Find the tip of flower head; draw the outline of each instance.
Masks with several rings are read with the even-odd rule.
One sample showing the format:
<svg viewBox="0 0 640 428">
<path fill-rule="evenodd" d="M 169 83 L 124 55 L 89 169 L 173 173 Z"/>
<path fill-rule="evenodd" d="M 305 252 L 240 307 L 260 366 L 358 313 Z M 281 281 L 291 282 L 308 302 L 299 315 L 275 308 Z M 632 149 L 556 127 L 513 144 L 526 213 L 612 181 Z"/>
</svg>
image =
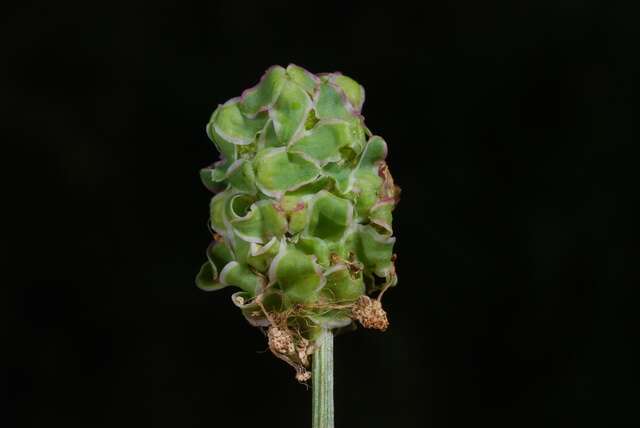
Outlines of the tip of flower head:
<svg viewBox="0 0 640 428">
<path fill-rule="evenodd" d="M 338 76 L 342 76 L 344 74 L 340 71 L 335 71 L 331 72 L 327 72 L 317 73 L 317 75 L 318 77 L 327 79 L 330 81 L 336 77 Z"/>
<path fill-rule="evenodd" d="M 383 310 L 380 300 L 374 300 L 364 294 L 357 300 L 352 309 L 352 314 L 353 318 L 360 322 L 365 328 L 369 328 L 384 331 L 388 328 L 389 324 L 386 312 Z"/>
<path fill-rule="evenodd" d="M 290 63 L 284 68 L 287 70 L 295 69 L 299 69 L 310 75 L 315 75 L 309 71 L 309 70 L 304 67 L 301 66 L 294 63 Z"/>
</svg>

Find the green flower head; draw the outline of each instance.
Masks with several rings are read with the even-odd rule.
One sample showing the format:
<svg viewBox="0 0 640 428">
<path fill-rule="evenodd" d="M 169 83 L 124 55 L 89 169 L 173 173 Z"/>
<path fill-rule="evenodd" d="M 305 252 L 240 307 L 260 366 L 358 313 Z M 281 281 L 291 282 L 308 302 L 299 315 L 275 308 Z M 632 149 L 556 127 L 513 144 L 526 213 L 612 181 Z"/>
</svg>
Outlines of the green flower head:
<svg viewBox="0 0 640 428">
<path fill-rule="evenodd" d="M 274 66 L 268 69 L 257 85 L 221 105 L 213 113 L 205 130 L 220 154 L 220 160 L 199 172 L 206 188 L 217 193 L 210 202 L 210 227 L 214 231 L 213 240 L 206 253 L 207 258 L 196 278 L 197 287 L 207 291 L 236 287 L 232 300 L 252 326 L 269 327 L 269 344 L 274 353 L 299 368 L 308 366 L 306 360 L 320 327 L 337 328 L 349 326 L 356 320 L 369 327 L 386 328 L 386 317 L 378 300 L 372 301 L 366 295 L 383 291 L 397 283 L 393 253 L 392 212 L 398 200 L 399 192 L 386 165 L 387 144 L 381 137 L 372 135 L 365 125 L 361 112 L 365 97 L 364 88 L 352 79 L 339 73 L 315 75 L 296 65 Z"/>
</svg>

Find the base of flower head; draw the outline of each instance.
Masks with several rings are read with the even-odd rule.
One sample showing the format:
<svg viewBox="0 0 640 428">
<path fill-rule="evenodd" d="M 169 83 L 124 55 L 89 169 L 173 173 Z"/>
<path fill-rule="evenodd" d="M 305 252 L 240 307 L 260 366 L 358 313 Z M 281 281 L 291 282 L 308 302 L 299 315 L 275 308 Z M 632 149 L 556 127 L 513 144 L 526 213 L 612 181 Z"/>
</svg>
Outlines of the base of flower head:
<svg viewBox="0 0 640 428">
<path fill-rule="evenodd" d="M 266 332 L 269 348 L 274 355 L 287 363 L 296 370 L 296 379 L 303 384 L 310 379 L 312 375 L 309 371 L 311 357 L 316 348 L 314 335 L 307 330 L 299 330 L 300 320 L 304 320 L 304 324 L 317 326 L 314 319 L 308 316 L 307 312 L 337 310 L 344 311 L 345 315 L 358 322 L 364 327 L 381 331 L 385 331 L 389 325 L 387 315 L 381 304 L 380 299 L 373 299 L 363 294 L 354 303 L 298 305 L 284 312 L 269 312 L 257 301 L 265 318 L 269 324 Z"/>
<path fill-rule="evenodd" d="M 364 294 L 357 300 L 352 309 L 352 316 L 355 320 L 359 321 L 362 326 L 366 328 L 376 329 L 384 332 L 389 326 L 387 315 L 382 306 L 380 301 L 376 299 L 372 299 Z"/>
</svg>

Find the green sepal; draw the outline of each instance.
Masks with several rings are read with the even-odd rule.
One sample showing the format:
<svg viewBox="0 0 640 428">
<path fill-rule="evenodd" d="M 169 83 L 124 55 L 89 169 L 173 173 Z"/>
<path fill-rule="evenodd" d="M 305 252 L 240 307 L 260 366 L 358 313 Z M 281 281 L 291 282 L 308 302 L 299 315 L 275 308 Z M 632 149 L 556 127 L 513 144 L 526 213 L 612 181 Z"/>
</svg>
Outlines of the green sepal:
<svg viewBox="0 0 640 428">
<path fill-rule="evenodd" d="M 270 241 L 263 245 L 256 243 L 251 243 L 248 256 L 246 262 L 255 269 L 260 272 L 266 272 L 268 269 L 273 259 L 277 255 L 279 248 L 279 241 L 274 236 Z"/>
<path fill-rule="evenodd" d="M 314 180 L 319 174 L 319 168 L 315 163 L 296 153 L 288 153 L 285 148 L 263 149 L 258 153 L 254 162 L 256 173 L 256 182 L 260 190 L 268 196 L 279 197 L 285 192 L 293 190 L 302 186 Z"/>
<path fill-rule="evenodd" d="M 350 142 L 352 143 L 348 147 L 351 152 L 347 151 L 347 147 L 342 150 L 343 160 L 351 162 L 356 161 L 357 156 L 361 154 L 367 142 L 366 137 L 366 128 L 364 125 L 363 118 L 359 116 L 354 116 L 346 120 L 350 126 L 349 130 L 351 134 Z"/>
<path fill-rule="evenodd" d="M 302 232 L 306 226 L 307 220 L 307 212 L 308 206 L 305 202 L 301 202 L 301 208 L 296 210 L 292 211 L 289 216 L 289 233 L 296 234 Z"/>
<path fill-rule="evenodd" d="M 265 243 L 274 237 L 280 237 L 287 231 L 287 221 L 283 212 L 277 209 L 274 201 L 268 200 L 261 200 L 252 205 L 245 216 L 231 220 L 230 223 L 235 230 L 238 236 L 248 242 L 261 243 Z"/>
<path fill-rule="evenodd" d="M 391 260 L 395 238 L 383 235 L 379 233 L 371 225 L 357 225 L 357 236 L 356 249 L 358 260 L 363 263 L 365 269 L 370 270 L 380 277 L 386 277 L 394 265 Z"/>
<path fill-rule="evenodd" d="M 258 145 L 259 149 L 269 148 L 282 147 L 286 145 L 280 142 L 275 132 L 273 121 L 269 120 L 260 134 L 258 140 Z"/>
<path fill-rule="evenodd" d="M 355 81 L 347 76 L 343 75 L 338 75 L 332 80 L 336 85 L 341 88 L 346 95 L 353 108 L 355 112 L 360 112 L 364 103 L 365 97 L 365 92 L 363 87 Z"/>
<path fill-rule="evenodd" d="M 248 258 L 250 254 L 251 243 L 239 236 L 235 230 L 232 227 L 229 234 L 230 247 L 234 255 L 234 259 L 239 262 L 243 264 L 247 263 Z"/>
<path fill-rule="evenodd" d="M 209 122 L 206 127 L 206 131 L 209 138 L 214 144 L 220 155 L 220 160 L 215 163 L 212 167 L 208 168 L 212 170 L 211 180 L 215 181 L 219 181 L 223 179 L 229 166 L 237 159 L 237 146 L 226 140 L 214 130 L 215 126 L 214 126 L 218 112 L 218 108 L 212 115 Z"/>
<path fill-rule="evenodd" d="M 353 190 L 357 195 L 357 199 L 356 208 L 359 219 L 366 218 L 370 209 L 378 200 L 381 187 L 383 181 L 379 174 L 379 165 L 385 159 L 387 151 L 387 145 L 381 137 L 373 136 L 369 141 L 365 147 L 356 170 L 354 171 L 351 185 Z"/>
<path fill-rule="evenodd" d="M 234 259 L 242 264 L 246 263 L 250 248 L 250 243 L 242 236 L 238 232 L 232 223 L 248 215 L 255 199 L 252 195 L 235 193 L 230 195 L 225 199 L 224 208 L 224 223 L 226 232 L 225 236 L 229 240 L 231 249 L 234 255 Z"/>
<path fill-rule="evenodd" d="M 330 163 L 324 166 L 322 171 L 324 175 L 332 180 L 337 191 L 342 195 L 346 195 L 350 190 L 352 184 L 353 174 L 353 170 L 348 167 L 343 161 L 338 163 Z"/>
<path fill-rule="evenodd" d="M 256 136 L 264 127 L 268 118 L 267 112 L 258 113 L 255 117 L 250 117 L 243 114 L 238 105 L 238 99 L 234 99 L 218 107 L 217 114 L 214 114 L 213 130 L 225 140 L 233 144 L 240 145 L 247 145 L 253 143 Z"/>
<path fill-rule="evenodd" d="M 261 306 L 257 303 L 255 298 L 249 293 L 243 291 L 232 294 L 232 300 L 235 305 L 240 308 L 242 313 L 250 324 L 259 327 L 268 327 L 271 323 L 264 313 L 263 308 L 268 312 L 281 312 L 289 307 L 284 303 L 284 297 L 280 291 L 273 288 L 266 288 L 260 296 L 261 300 Z"/>
<path fill-rule="evenodd" d="M 270 322 L 263 312 L 261 308 L 257 303 L 251 294 L 244 291 L 240 291 L 233 294 L 231 297 L 233 304 L 239 308 L 247 321 L 252 325 L 256 327 L 269 327 Z"/>
<path fill-rule="evenodd" d="M 255 174 L 251 162 L 245 159 L 239 159 L 230 166 L 227 172 L 227 176 L 226 178 L 229 184 L 235 189 L 239 191 L 254 194 L 258 191 L 255 185 Z"/>
<path fill-rule="evenodd" d="M 289 191 L 284 195 L 283 200 L 296 200 L 313 195 L 323 190 L 331 190 L 333 185 L 332 180 L 327 177 L 320 176 L 315 180 L 296 189 Z"/>
<path fill-rule="evenodd" d="M 233 255 L 228 247 L 224 241 L 213 241 L 209 246 L 207 250 L 207 255 L 208 261 L 215 265 L 219 271 L 229 262 L 233 260 Z"/>
<path fill-rule="evenodd" d="M 319 238 L 310 236 L 301 236 L 296 244 L 296 248 L 302 251 L 306 254 L 315 256 L 317 259 L 317 263 L 324 267 L 328 267 L 330 262 L 330 252 L 327 243 L 323 240 Z"/>
<path fill-rule="evenodd" d="M 235 193 L 230 195 L 226 200 L 225 209 L 225 219 L 229 222 L 243 217 L 249 213 L 252 205 L 255 201 L 255 197 L 252 195 L 241 193 Z"/>
<path fill-rule="evenodd" d="M 324 81 L 320 85 L 317 93 L 315 106 L 316 114 L 319 119 L 348 119 L 353 115 L 349 108 L 348 100 L 344 92 L 336 85 L 328 81 Z"/>
<path fill-rule="evenodd" d="M 360 273 L 354 278 L 348 268 L 345 264 L 337 264 L 328 269 L 324 274 L 326 279 L 326 284 L 322 291 L 322 295 L 330 301 L 334 303 L 349 303 L 356 300 L 365 293 L 365 284 Z"/>
<path fill-rule="evenodd" d="M 281 312 L 290 307 L 290 304 L 286 303 L 286 298 L 282 291 L 277 287 L 271 286 L 273 287 L 267 287 L 262 295 L 262 304 L 267 311 L 272 312 Z"/>
<path fill-rule="evenodd" d="M 320 81 L 317 77 L 308 71 L 303 68 L 293 64 L 289 64 L 287 67 L 286 72 L 289 78 L 294 82 L 304 89 L 309 95 L 313 94 L 316 88 Z"/>
<path fill-rule="evenodd" d="M 384 230 L 384 234 L 392 235 L 392 212 L 395 206 L 395 200 L 382 200 L 384 201 L 379 201 L 372 206 L 369 212 L 369 218 L 371 223 L 375 225 Z"/>
<path fill-rule="evenodd" d="M 218 169 L 214 166 L 211 166 L 200 169 L 199 174 L 202 183 L 209 191 L 214 192 L 218 192 L 222 190 L 226 186 L 223 182 L 224 178 L 224 173 Z"/>
<path fill-rule="evenodd" d="M 334 255 L 343 260 L 348 260 L 350 251 L 353 252 L 354 247 L 349 240 L 353 233 L 354 226 L 352 224 L 347 230 L 343 236 L 339 241 L 328 241 L 327 244 L 330 254 Z"/>
<path fill-rule="evenodd" d="M 280 201 L 280 205 L 285 212 L 289 220 L 289 233 L 294 234 L 301 232 L 305 229 L 307 222 L 309 202 L 312 196 L 323 190 L 331 188 L 332 184 L 331 180 L 326 177 L 318 177 L 316 180 L 297 189 L 288 192 L 284 194 Z"/>
<path fill-rule="evenodd" d="M 213 242 L 207 249 L 207 261 L 202 266 L 196 278 L 196 285 L 201 289 L 205 291 L 214 291 L 227 287 L 219 281 L 219 273 L 223 266 L 232 260 L 232 255 L 224 242 Z"/>
<path fill-rule="evenodd" d="M 196 277 L 195 283 L 197 287 L 204 291 L 214 291 L 226 287 L 218 281 L 218 272 L 212 264 L 207 261 L 201 267 Z"/>
<path fill-rule="evenodd" d="M 278 254 L 274 259 L 269 270 L 269 275 L 270 283 L 274 284 L 277 283 L 283 291 L 288 302 L 293 304 L 300 303 L 309 303 L 315 301 L 319 290 L 323 285 L 325 280 L 321 272 L 321 268 L 314 260 L 313 256 L 308 255 L 297 249 L 287 246 L 282 242 Z"/>
<path fill-rule="evenodd" d="M 351 126 L 347 121 L 331 120 L 333 121 L 322 121 L 317 124 L 309 131 L 305 132 L 303 136 L 298 140 L 293 142 L 289 148 L 289 152 L 303 153 L 316 160 L 321 165 L 331 162 L 335 162 L 341 159 L 341 149 L 355 145 L 352 141 L 353 137 Z"/>
<path fill-rule="evenodd" d="M 263 285 L 263 279 L 254 273 L 247 265 L 241 264 L 236 261 L 232 261 L 227 263 L 220 273 L 219 281 L 226 286 L 235 286 L 248 293 L 251 297 L 255 297 Z"/>
<path fill-rule="evenodd" d="M 230 195 L 231 194 L 229 190 L 226 190 L 217 194 L 211 199 L 210 206 L 210 224 L 212 229 L 216 232 L 221 235 L 225 235 L 227 231 L 225 223 L 225 209 L 227 202 L 227 200 Z"/>
<path fill-rule="evenodd" d="M 263 111 L 273 104 L 280 92 L 285 81 L 285 68 L 278 66 L 273 66 L 266 71 L 257 85 L 252 88 L 245 90 L 242 95 L 239 105 L 241 111 L 246 115 L 251 116 L 255 116 L 258 112 Z"/>
<path fill-rule="evenodd" d="M 306 336 L 312 340 L 316 339 L 322 328 L 331 329 L 337 329 L 345 327 L 352 323 L 352 320 L 347 310 L 323 310 L 319 313 L 312 313 L 306 316 L 312 322 L 311 326 L 307 327 Z"/>
<path fill-rule="evenodd" d="M 310 209 L 308 221 L 305 232 L 306 235 L 313 236 L 330 241 L 335 241 L 340 240 L 353 220 L 353 205 L 349 200 L 341 198 L 323 190 L 314 197 L 310 204 Z"/>
<path fill-rule="evenodd" d="M 279 96 L 273 107 L 270 109 L 270 116 L 273 121 L 276 136 L 282 144 L 286 144 L 296 135 L 304 129 L 304 125 L 307 115 L 310 110 L 312 105 L 312 101 L 308 94 L 298 85 L 290 81 L 286 81 L 283 86 Z"/>
</svg>

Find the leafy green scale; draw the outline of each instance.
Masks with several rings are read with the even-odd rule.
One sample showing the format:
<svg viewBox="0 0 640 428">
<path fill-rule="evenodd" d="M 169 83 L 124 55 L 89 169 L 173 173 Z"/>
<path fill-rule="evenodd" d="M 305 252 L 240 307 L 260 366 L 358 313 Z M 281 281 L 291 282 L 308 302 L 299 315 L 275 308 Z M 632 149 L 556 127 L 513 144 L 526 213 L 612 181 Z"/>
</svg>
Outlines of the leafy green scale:
<svg viewBox="0 0 640 428">
<path fill-rule="evenodd" d="M 258 153 L 254 161 L 254 165 L 256 172 L 256 182 L 261 191 L 266 195 L 277 198 L 281 196 L 288 191 L 294 190 L 316 179 L 319 174 L 319 167 L 312 161 L 300 154 L 296 153 L 290 153 L 284 148 L 275 148 L 273 149 L 265 149 Z"/>
<path fill-rule="evenodd" d="M 353 205 L 349 200 L 338 197 L 326 191 L 322 191 L 315 195 L 312 201 L 305 234 L 316 237 L 325 241 L 334 241 L 342 239 L 347 229 L 351 224 L 353 219 Z"/>
<path fill-rule="evenodd" d="M 246 116 L 254 116 L 258 113 L 274 103 L 280 93 L 282 87 L 285 82 L 285 69 L 278 66 L 274 66 L 267 70 L 265 74 L 256 86 L 247 90 L 242 94 L 239 107 Z"/>
<path fill-rule="evenodd" d="M 299 139 L 291 144 L 288 151 L 291 153 L 299 153 L 304 154 L 315 160 L 319 164 L 324 165 L 329 162 L 339 162 L 342 158 L 342 149 L 352 147 L 357 145 L 355 138 L 351 131 L 351 126 L 349 122 L 339 121 L 325 121 L 317 123 L 312 129 L 308 131 Z"/>
<path fill-rule="evenodd" d="M 241 111 L 237 100 L 232 100 L 219 107 L 213 121 L 213 130 L 226 141 L 236 145 L 244 145 L 251 144 L 258 132 L 263 129 L 268 119 L 267 114 L 263 112 L 253 117 L 245 115 Z"/>
</svg>

